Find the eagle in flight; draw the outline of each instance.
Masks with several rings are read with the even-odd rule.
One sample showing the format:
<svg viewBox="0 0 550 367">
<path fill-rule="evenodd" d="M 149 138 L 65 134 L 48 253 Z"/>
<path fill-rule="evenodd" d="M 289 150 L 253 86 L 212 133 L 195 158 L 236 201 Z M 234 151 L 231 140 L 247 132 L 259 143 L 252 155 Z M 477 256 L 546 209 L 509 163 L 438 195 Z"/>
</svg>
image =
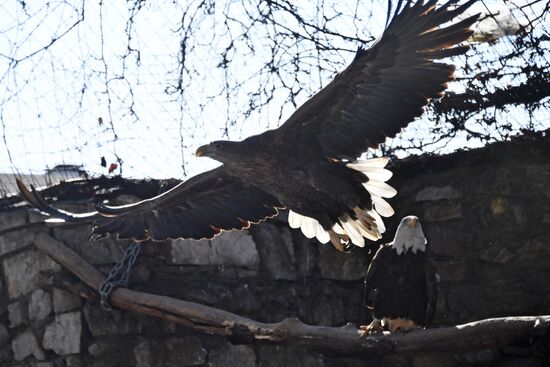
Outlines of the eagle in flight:
<svg viewBox="0 0 550 367">
<path fill-rule="evenodd" d="M 368 269 L 365 281 L 365 305 L 372 309 L 373 321 L 368 325 L 360 326 L 360 332 L 364 338 L 370 333 L 383 331 L 386 326 L 390 332 L 401 331 L 406 331 L 419 326 L 428 326 L 433 320 L 435 314 L 438 292 L 438 277 L 434 261 L 427 249 L 427 241 L 423 233 L 419 220 L 416 216 L 407 216 L 400 222 L 393 241 L 388 244 L 381 245 L 371 262 Z"/>
<path fill-rule="evenodd" d="M 209 157 L 222 162 L 221 166 L 193 177 L 158 196 L 128 205 L 114 206 L 95 204 L 96 211 L 78 214 L 60 210 L 48 204 L 33 187 L 29 191 L 20 180 L 18 186 L 23 197 L 36 208 L 54 217 L 71 222 L 92 222 L 94 239 L 113 234 L 119 238 L 143 241 L 151 239 L 157 241 L 180 238 L 211 238 L 224 231 L 242 229 L 276 215 L 281 208 L 289 209 L 289 226 L 301 229 L 307 238 L 315 237 L 322 243 L 330 242 L 342 252 L 351 243 L 362 247 L 367 240 L 378 240 L 385 230 L 382 218 L 392 216 L 394 211 L 385 199 L 395 196 L 396 190 L 386 183 L 392 173 L 384 168 L 388 160 L 384 158 L 357 160 L 369 148 L 376 148 L 389 137 L 393 137 L 418 116 L 422 115 L 429 100 L 442 96 L 448 82 L 452 80 L 455 67 L 435 60 L 465 53 L 468 47 L 460 44 L 472 34 L 470 27 L 477 19 L 477 15 L 446 26 L 441 26 L 464 12 L 476 0 L 471 0 L 459 6 L 452 0 L 437 8 L 437 0 L 400 2 L 382 35 L 368 50 L 360 46 L 351 64 L 332 81 L 295 111 L 279 128 L 239 141 L 215 141 L 197 149 L 196 155 Z"/>
</svg>

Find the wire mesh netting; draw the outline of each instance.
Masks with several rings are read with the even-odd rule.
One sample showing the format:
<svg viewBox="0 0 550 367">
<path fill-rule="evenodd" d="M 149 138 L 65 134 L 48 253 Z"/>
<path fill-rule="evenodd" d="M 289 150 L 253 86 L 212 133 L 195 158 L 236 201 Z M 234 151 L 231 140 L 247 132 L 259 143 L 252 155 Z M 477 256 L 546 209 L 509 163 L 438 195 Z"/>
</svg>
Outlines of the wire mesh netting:
<svg viewBox="0 0 550 367">
<path fill-rule="evenodd" d="M 194 158 L 195 147 L 216 139 L 239 139 L 278 126 L 303 102 L 327 83 L 350 62 L 359 44 L 370 43 L 383 31 L 388 5 L 385 1 L 316 1 L 297 5 L 288 0 L 231 2 L 197 1 L 118 2 L 67 0 L 46 2 L 11 1 L 0 4 L 0 125 L 2 132 L 0 152 L 0 195 L 12 192 L 13 175 L 21 175 L 38 185 L 48 185 L 60 179 L 86 175 L 121 174 L 127 177 L 184 177 L 215 166 L 215 162 Z M 523 130 L 539 130 L 549 127 L 549 0 L 494 1 L 484 0 L 475 4 L 469 13 L 484 13 L 471 40 L 473 47 L 467 55 L 456 58 L 458 80 L 443 99 L 432 103 L 426 116 L 410 125 L 400 137 L 382 147 L 383 153 L 401 156 L 413 153 L 432 152 L 442 153 L 469 146 L 479 146 L 491 141 L 506 139 Z"/>
</svg>

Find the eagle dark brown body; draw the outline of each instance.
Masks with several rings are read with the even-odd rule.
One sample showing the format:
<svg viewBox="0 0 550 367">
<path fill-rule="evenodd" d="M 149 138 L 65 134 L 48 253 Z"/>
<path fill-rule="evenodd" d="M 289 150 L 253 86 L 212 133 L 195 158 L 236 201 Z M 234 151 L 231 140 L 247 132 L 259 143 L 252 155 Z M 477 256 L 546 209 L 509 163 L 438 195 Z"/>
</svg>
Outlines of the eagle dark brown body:
<svg viewBox="0 0 550 367">
<path fill-rule="evenodd" d="M 317 219 L 326 230 L 330 230 L 334 223 L 345 214 L 354 215 L 353 208 L 358 206 L 369 211 L 372 207 L 371 198 L 361 183 L 369 180 L 364 174 L 347 167 L 345 163 L 315 158 L 320 156 L 321 146 L 317 144 L 311 144 L 311 150 L 302 155 L 301 148 L 295 149 L 291 147 L 282 152 L 279 147 L 286 146 L 283 141 L 278 141 L 277 130 L 273 130 L 247 139 L 237 144 L 236 155 L 228 146 L 220 154 L 213 157 L 224 163 L 229 174 L 251 183 L 255 186 L 267 192 L 275 193 L 275 197 L 287 208 L 306 216 Z M 238 159 L 243 155 L 246 159 Z"/>
</svg>

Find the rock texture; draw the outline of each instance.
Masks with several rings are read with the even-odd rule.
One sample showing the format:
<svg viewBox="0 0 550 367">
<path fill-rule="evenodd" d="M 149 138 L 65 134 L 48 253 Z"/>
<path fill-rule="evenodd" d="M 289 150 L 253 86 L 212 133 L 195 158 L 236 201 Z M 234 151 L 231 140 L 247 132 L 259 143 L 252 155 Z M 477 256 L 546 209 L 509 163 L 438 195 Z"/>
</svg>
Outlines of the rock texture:
<svg viewBox="0 0 550 367">
<path fill-rule="evenodd" d="M 27 330 L 22 333 L 18 335 L 13 339 L 12 344 L 13 356 L 16 361 L 21 361 L 25 359 L 30 356 L 32 356 L 37 360 L 45 360 L 45 355 L 39 346 L 36 338 L 34 334 L 29 330 Z"/>
<path fill-rule="evenodd" d="M 90 226 L 48 227 L 38 224 L 36 214 L 19 208 L 0 212 L 0 366 L 271 366 L 352 367 L 366 366 L 543 366 L 542 354 L 550 351 L 542 345 L 516 345 L 511 348 L 456 355 L 377 357 L 368 360 L 342 357 L 290 346 L 260 345 L 238 345 L 219 337 L 195 332 L 168 322 L 121 311 L 105 312 L 95 301 L 86 301 L 48 283 L 51 273 L 67 272 L 33 248 L 36 231 L 44 231 L 64 242 L 102 270 L 108 271 L 125 246 L 110 239 L 93 243 L 87 242 Z M 388 231 L 382 240 L 390 241 L 400 218 L 413 213 L 420 217 L 441 276 L 441 293 L 438 301 L 435 324 L 450 325 L 488 317 L 547 314 L 550 309 L 550 152 L 550 137 L 539 137 L 498 144 L 478 150 L 439 157 L 416 157 L 393 163 L 394 178 L 390 182 L 400 192 L 391 202 L 398 213 L 386 222 Z M 371 242 L 364 248 L 354 247 L 351 254 L 339 254 L 332 247 L 308 240 L 298 231 L 289 229 L 284 213 L 245 232 L 225 233 L 211 241 L 182 240 L 143 244 L 142 251 L 131 278 L 131 288 L 206 304 L 266 322 L 276 322 L 288 317 L 297 317 L 310 324 L 340 326 L 350 322 L 361 324 L 370 320 L 370 314 L 363 306 L 363 280 L 368 264 L 380 244 Z M 159 183 L 123 181 L 116 178 L 88 183 L 76 182 L 49 189 L 63 207 L 82 210 L 89 206 L 90 191 L 97 193 L 94 200 L 127 201 L 130 195 L 144 198 L 158 193 Z"/>
<path fill-rule="evenodd" d="M 82 303 L 81 298 L 76 295 L 60 289 L 54 287 L 53 292 L 53 309 L 56 314 L 71 311 L 80 308 Z"/>
<path fill-rule="evenodd" d="M 81 312 L 71 312 L 69 313 L 59 314 L 55 316 L 55 321 L 47 326 L 44 333 L 43 341 L 43 345 L 45 349 L 53 350 L 56 354 L 63 355 L 80 353 L 81 347 L 81 335 L 82 331 Z"/>
<path fill-rule="evenodd" d="M 32 321 L 37 321 L 45 319 L 52 311 L 52 303 L 50 294 L 41 289 L 36 289 L 31 295 L 29 299 L 28 310 L 29 319 Z"/>
<path fill-rule="evenodd" d="M 6 258 L 2 260 L 2 265 L 9 298 L 15 298 L 29 293 L 40 286 L 39 273 L 43 271 L 57 271 L 62 270 L 60 266 L 48 257 L 35 250 L 29 250 Z"/>
</svg>

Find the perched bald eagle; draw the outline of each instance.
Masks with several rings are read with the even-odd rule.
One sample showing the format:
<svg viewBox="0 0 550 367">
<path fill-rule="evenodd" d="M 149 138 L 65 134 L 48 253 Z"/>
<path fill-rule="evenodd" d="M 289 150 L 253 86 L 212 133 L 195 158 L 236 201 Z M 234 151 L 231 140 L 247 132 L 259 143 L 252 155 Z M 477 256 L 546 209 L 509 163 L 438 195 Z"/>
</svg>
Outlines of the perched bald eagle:
<svg viewBox="0 0 550 367">
<path fill-rule="evenodd" d="M 433 61 L 451 56 L 463 54 L 468 46 L 458 45 L 472 34 L 470 27 L 476 20 L 474 16 L 445 27 L 440 27 L 465 11 L 475 0 L 456 7 L 453 0 L 438 8 L 435 0 L 405 3 L 401 0 L 381 37 L 368 50 L 360 47 L 352 63 L 330 83 L 295 111 L 281 127 L 239 141 L 217 141 L 199 148 L 195 155 L 210 157 L 224 163 L 220 167 L 193 177 L 161 195 L 129 205 L 115 206 L 95 205 L 96 211 L 82 214 L 69 213 L 52 207 L 31 187 L 31 192 L 18 180 L 19 189 L 27 201 L 49 215 L 71 222 L 92 222 L 95 239 L 110 234 L 139 241 L 184 238 L 211 238 L 223 231 L 244 228 L 277 214 L 279 209 L 288 208 L 290 226 L 301 229 L 308 238 L 316 237 L 322 243 L 330 242 L 341 251 L 350 242 L 363 247 L 365 238 L 378 241 L 385 229 L 381 216 L 389 217 L 395 212 L 385 199 L 395 195 L 396 191 L 386 183 L 392 174 L 385 168 L 388 159 L 356 160 L 369 148 L 375 148 L 423 113 L 423 108 L 430 99 L 442 96 L 448 82 L 453 79 L 454 66 Z"/>
<path fill-rule="evenodd" d="M 402 219 L 398 227 L 393 241 L 388 244 L 381 245 L 371 262 L 368 269 L 365 281 L 365 305 L 372 309 L 373 319 L 370 325 L 360 326 L 364 334 L 383 330 L 384 326 L 391 332 L 408 330 L 418 326 L 428 326 L 432 321 L 435 313 L 438 291 L 438 276 L 436 272 L 435 263 L 426 248 L 427 242 L 417 216 L 407 216 Z"/>
</svg>

